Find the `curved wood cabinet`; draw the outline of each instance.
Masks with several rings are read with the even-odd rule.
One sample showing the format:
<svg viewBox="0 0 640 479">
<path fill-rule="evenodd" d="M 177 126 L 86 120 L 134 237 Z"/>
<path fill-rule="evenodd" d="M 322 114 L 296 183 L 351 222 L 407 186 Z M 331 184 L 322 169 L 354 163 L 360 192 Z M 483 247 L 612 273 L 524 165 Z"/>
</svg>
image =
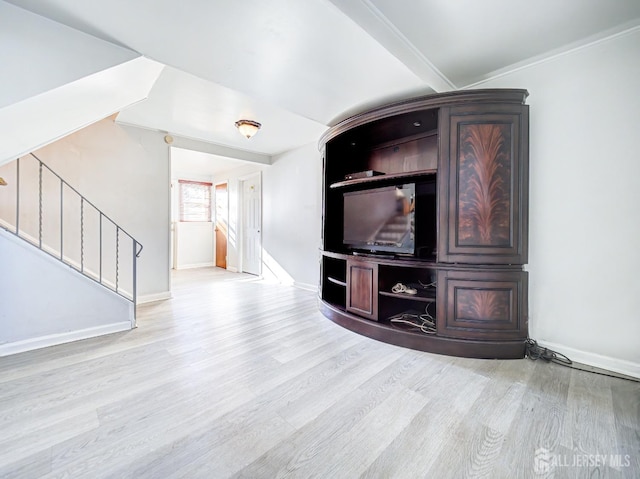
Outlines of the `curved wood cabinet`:
<svg viewBox="0 0 640 479">
<path fill-rule="evenodd" d="M 527 273 L 523 268 L 528 260 L 528 109 L 525 90 L 474 90 L 432 95 L 392 104 L 349 118 L 329 130 L 319 142 L 324 158 L 323 216 L 323 243 L 320 291 L 321 310 L 328 318 L 359 333 L 401 346 L 450 355 L 493 358 L 523 358 L 527 333 Z M 378 187 L 398 187 L 409 183 L 413 187 L 411 230 L 413 253 L 396 254 L 374 248 L 357 248 L 345 240 L 345 228 L 352 219 L 345 212 L 345 195 L 354 192 L 365 192 Z M 404 315 L 422 324 L 423 328 L 397 320 Z M 377 205 L 371 204 L 360 216 L 375 216 Z M 408 287 L 412 294 L 396 291 L 398 282 Z"/>
</svg>

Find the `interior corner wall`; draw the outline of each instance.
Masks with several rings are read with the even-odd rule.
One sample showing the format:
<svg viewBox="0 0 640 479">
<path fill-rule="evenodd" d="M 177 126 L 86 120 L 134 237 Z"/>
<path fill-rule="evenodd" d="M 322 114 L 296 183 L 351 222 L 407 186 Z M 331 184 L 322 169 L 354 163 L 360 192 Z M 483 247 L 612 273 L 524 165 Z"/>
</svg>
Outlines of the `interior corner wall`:
<svg viewBox="0 0 640 479">
<path fill-rule="evenodd" d="M 321 244 L 322 192 L 322 159 L 316 144 L 313 143 L 274 157 L 271 167 L 266 168 L 263 173 L 263 271 L 266 267 L 277 276 L 284 274 L 289 276 L 294 284 L 311 288 L 317 288 L 319 277 L 319 249 Z"/>
<path fill-rule="evenodd" d="M 483 83 L 477 88 L 526 88 L 530 94 L 527 102 L 530 106 L 530 219 L 529 230 L 530 252 L 529 324 L 530 336 L 576 361 L 640 377 L 640 322 L 637 315 L 640 310 L 640 222 L 638 218 L 640 164 L 637 152 L 637 138 L 640 127 L 638 84 L 640 76 L 640 30 L 636 30 Z"/>
<path fill-rule="evenodd" d="M 138 260 L 138 302 L 147 300 L 168 298 L 170 294 L 169 260 L 170 212 L 170 179 L 169 148 L 164 141 L 162 133 L 128 126 L 122 126 L 109 119 L 105 119 L 38 150 L 34 153 L 47 165 L 142 244 L 144 248 Z"/>
</svg>

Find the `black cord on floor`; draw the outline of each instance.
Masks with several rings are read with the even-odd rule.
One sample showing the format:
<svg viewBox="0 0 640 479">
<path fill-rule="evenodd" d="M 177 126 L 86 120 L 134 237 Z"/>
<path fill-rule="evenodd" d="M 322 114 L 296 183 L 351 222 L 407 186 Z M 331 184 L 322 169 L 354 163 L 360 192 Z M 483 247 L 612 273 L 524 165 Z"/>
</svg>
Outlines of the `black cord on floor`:
<svg viewBox="0 0 640 479">
<path fill-rule="evenodd" d="M 574 369 L 592 373 L 595 374 L 627 380 L 635 382 L 640 382 L 640 379 L 610 374 L 580 368 L 574 366 L 572 361 L 566 356 L 560 353 L 538 345 L 537 341 L 529 338 L 525 342 L 525 356 L 532 360 L 536 360 L 541 359 L 547 362 L 551 362 L 565 366 Z"/>
<path fill-rule="evenodd" d="M 542 359 L 548 362 L 554 362 L 560 364 L 569 366 L 573 364 L 569 358 L 561 354 L 538 345 L 536 341 L 532 339 L 527 339 L 525 343 L 525 353 L 527 357 L 532 360 Z"/>
</svg>

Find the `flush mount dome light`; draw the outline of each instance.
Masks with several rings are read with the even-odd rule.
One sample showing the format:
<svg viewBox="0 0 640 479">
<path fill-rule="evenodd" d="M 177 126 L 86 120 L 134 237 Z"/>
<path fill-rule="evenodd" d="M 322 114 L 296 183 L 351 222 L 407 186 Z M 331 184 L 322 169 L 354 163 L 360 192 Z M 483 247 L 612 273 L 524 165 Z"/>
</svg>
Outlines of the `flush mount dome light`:
<svg viewBox="0 0 640 479">
<path fill-rule="evenodd" d="M 235 125 L 238 129 L 242 135 L 249 139 L 256 134 L 261 127 L 261 124 L 255 121 L 251 120 L 239 120 L 235 122 Z"/>
</svg>

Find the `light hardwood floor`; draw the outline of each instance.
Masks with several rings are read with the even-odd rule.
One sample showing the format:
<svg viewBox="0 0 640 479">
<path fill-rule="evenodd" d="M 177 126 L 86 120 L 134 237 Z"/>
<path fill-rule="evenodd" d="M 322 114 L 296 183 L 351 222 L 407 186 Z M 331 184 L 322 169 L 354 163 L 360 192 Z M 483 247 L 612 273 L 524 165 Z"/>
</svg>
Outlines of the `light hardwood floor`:
<svg viewBox="0 0 640 479">
<path fill-rule="evenodd" d="M 316 294 L 285 286 L 256 281 L 254 277 L 208 268 L 174 273 L 173 299 L 138 307 L 138 329 L 0 359 L 0 478 L 70 477 L 75 478 L 220 478 L 227 477 L 416 478 L 640 477 L 640 384 L 531 360 L 477 360 L 447 357 L 404 349 L 365 338 L 337 326 L 318 313 Z"/>
</svg>

